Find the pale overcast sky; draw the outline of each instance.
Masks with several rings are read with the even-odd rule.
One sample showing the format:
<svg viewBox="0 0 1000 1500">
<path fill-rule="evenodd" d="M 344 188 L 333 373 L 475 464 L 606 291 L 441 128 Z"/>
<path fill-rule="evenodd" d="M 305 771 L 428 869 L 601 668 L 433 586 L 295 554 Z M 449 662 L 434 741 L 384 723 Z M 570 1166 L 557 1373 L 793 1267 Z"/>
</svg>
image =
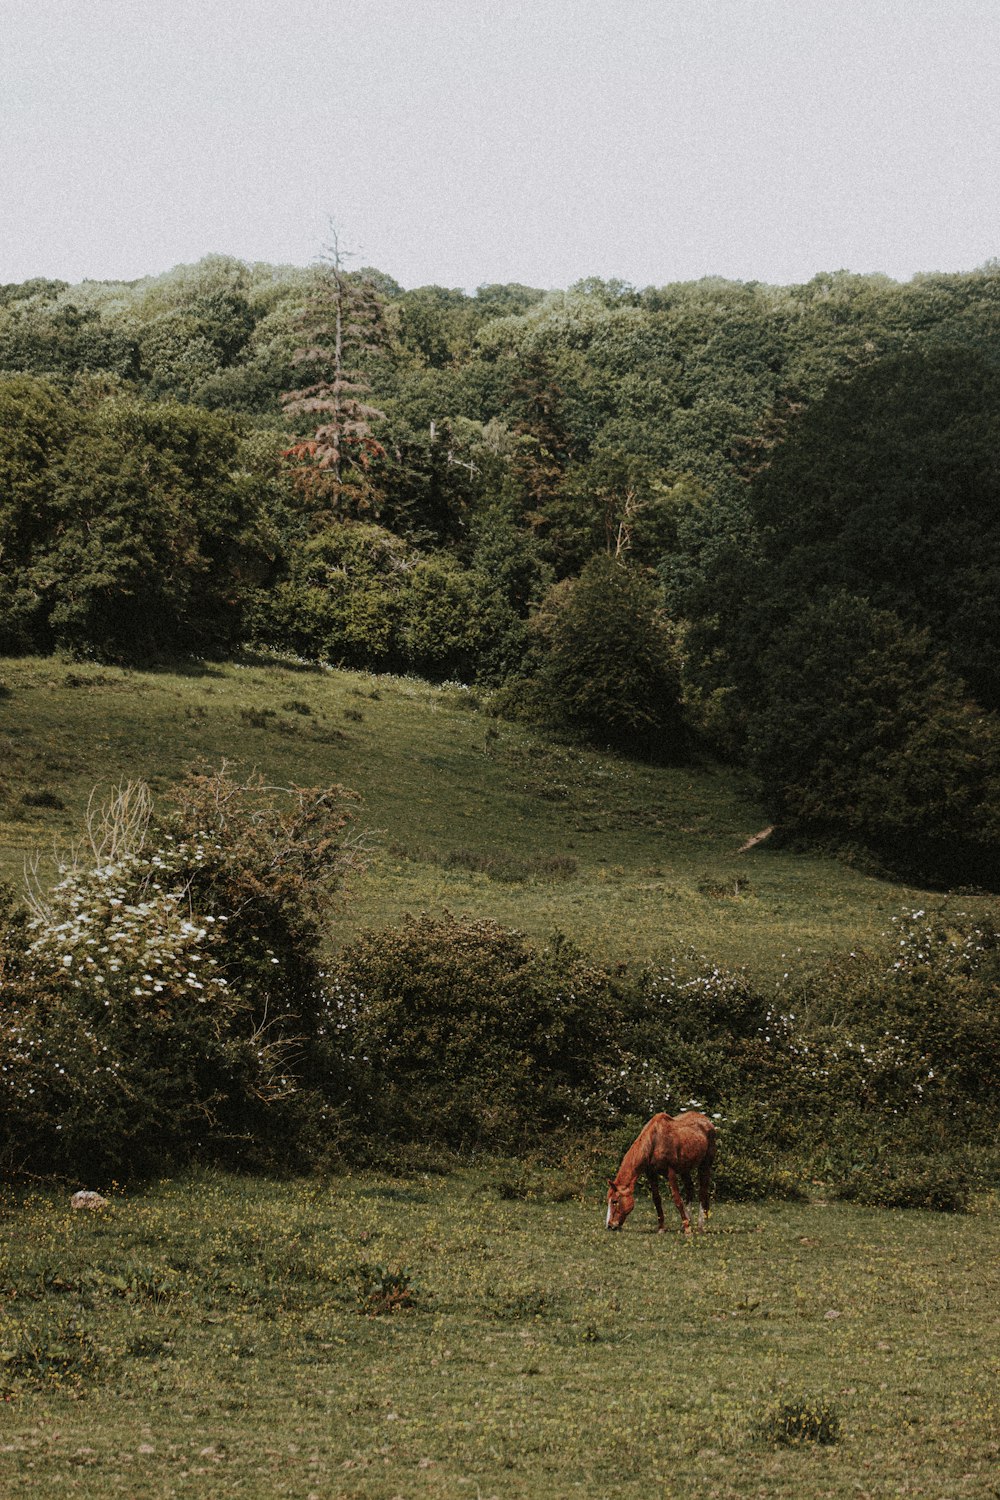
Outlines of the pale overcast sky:
<svg viewBox="0 0 1000 1500">
<path fill-rule="evenodd" d="M 139 277 L 215 252 L 268 262 L 306 264 L 318 253 L 331 215 L 361 258 L 410 287 L 430 282 L 463 287 L 509 279 L 552 288 L 589 275 L 621 277 L 640 286 L 712 274 L 787 284 L 839 267 L 905 279 L 918 271 L 971 269 L 1000 254 L 1000 0 L 0 0 L 0 280 Z"/>
</svg>

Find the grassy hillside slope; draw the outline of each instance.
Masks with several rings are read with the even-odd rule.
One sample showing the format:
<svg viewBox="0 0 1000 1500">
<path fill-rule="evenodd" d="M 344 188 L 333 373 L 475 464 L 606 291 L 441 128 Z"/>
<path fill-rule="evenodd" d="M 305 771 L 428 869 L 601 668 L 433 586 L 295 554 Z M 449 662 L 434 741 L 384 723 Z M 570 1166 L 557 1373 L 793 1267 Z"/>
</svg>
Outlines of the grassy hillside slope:
<svg viewBox="0 0 1000 1500">
<path fill-rule="evenodd" d="M 40 852 L 43 874 L 53 869 L 53 850 L 78 831 L 93 786 L 142 776 L 160 793 L 194 764 L 228 761 L 280 784 L 340 782 L 362 795 L 358 824 L 371 832 L 368 872 L 356 882 L 330 936 L 335 948 L 361 928 L 397 921 L 406 912 L 450 910 L 495 918 L 544 938 L 559 929 L 595 953 L 619 959 L 646 958 L 692 947 L 720 964 L 745 965 L 763 978 L 845 947 L 875 942 L 899 908 L 942 898 L 863 876 L 838 862 L 761 846 L 746 854 L 736 852 L 765 819 L 725 769 L 651 768 L 614 756 L 570 748 L 485 715 L 465 689 L 264 662 L 145 673 L 27 658 L 2 664 L 9 695 L 0 702 L 0 873 L 19 884 L 26 858 Z"/>
</svg>

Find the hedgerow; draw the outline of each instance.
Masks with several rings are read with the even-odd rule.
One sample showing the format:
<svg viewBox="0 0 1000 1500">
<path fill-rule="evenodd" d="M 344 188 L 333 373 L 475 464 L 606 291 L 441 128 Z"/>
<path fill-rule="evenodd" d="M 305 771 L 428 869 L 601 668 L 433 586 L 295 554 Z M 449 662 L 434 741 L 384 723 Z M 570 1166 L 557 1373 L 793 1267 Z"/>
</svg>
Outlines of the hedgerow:
<svg viewBox="0 0 1000 1500">
<path fill-rule="evenodd" d="M 830 963 L 806 985 L 792 981 L 784 999 L 809 1020 L 794 1041 L 795 1055 L 810 1077 L 813 1112 L 846 1122 L 853 1116 L 863 1131 L 873 1118 L 881 1118 L 894 1134 L 911 1136 L 915 1147 L 941 1146 L 951 1141 L 989 1139 L 1000 1081 L 1000 935 L 991 923 L 943 911 L 936 914 L 921 910 L 904 912 L 893 920 L 894 948 L 888 953 L 852 953 Z"/>
<path fill-rule="evenodd" d="M 512 1153 L 586 1137 L 619 1155 L 653 1112 L 701 1109 L 715 1116 L 722 1140 L 718 1171 L 722 1197 L 795 1196 L 810 1179 L 861 1202 L 961 1209 L 985 1177 L 1000 1085 L 1000 936 L 991 926 L 946 912 L 902 914 L 890 952 L 848 954 L 807 979 L 791 975 L 774 991 L 692 956 L 642 968 L 598 963 L 558 936 L 545 945 L 493 922 L 429 915 L 362 936 L 325 970 L 320 956 L 332 895 L 358 857 L 346 830 L 352 802 L 340 789 L 273 791 L 254 779 L 240 783 L 225 771 L 190 775 L 157 817 L 143 788 L 123 788 L 90 823 L 89 837 L 25 911 L 6 893 L 0 916 L 0 1163 L 6 1171 L 54 1172 L 106 1181 L 193 1159 L 224 1160 L 248 1166 L 316 1166 L 337 1153 L 425 1147 Z"/>
<path fill-rule="evenodd" d="M 426 1138 L 457 1147 L 500 1150 L 518 1149 L 554 1127 L 605 1124 L 613 1118 L 612 1096 L 620 1058 L 616 1038 L 628 999 L 621 973 L 593 964 L 564 941 L 542 946 L 494 922 L 422 917 L 390 931 L 365 934 L 347 951 L 330 983 L 331 1010 L 350 1055 L 360 1124 L 364 1131 L 403 1139 Z"/>
</svg>

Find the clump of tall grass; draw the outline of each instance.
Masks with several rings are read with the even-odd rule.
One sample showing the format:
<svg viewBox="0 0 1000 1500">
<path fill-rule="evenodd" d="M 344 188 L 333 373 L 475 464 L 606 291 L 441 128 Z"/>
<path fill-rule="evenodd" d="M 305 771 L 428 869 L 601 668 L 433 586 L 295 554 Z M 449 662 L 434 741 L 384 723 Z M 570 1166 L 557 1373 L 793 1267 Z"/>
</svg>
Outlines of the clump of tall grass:
<svg viewBox="0 0 1000 1500">
<path fill-rule="evenodd" d="M 809 1443 L 828 1445 L 836 1443 L 841 1436 L 841 1421 L 835 1406 L 824 1398 L 810 1397 L 787 1397 L 767 1410 L 757 1426 L 757 1436 L 763 1441 L 776 1446 L 799 1446 Z"/>
</svg>

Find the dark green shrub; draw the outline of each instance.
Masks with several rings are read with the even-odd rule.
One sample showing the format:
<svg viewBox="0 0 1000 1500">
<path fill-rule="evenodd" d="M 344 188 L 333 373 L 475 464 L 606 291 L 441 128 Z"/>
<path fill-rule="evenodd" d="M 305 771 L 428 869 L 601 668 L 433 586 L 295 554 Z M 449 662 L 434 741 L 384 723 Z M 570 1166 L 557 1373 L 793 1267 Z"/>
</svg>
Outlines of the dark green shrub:
<svg viewBox="0 0 1000 1500">
<path fill-rule="evenodd" d="M 297 1035 L 313 1036 L 321 981 L 319 953 L 323 921 L 333 895 L 348 874 L 360 864 L 357 851 L 344 835 L 357 799 L 341 787 L 268 789 L 259 774 L 240 782 L 224 770 L 190 774 L 175 790 L 159 826 L 166 846 L 180 862 L 193 911 L 225 928 L 219 959 L 225 980 L 251 1004 L 256 1024 L 276 1026 L 286 1019 Z"/>
<path fill-rule="evenodd" d="M 714 1169 L 715 1194 L 720 1201 L 747 1202 L 775 1199 L 801 1201 L 807 1198 L 800 1157 L 793 1150 L 783 1152 L 774 1139 L 781 1132 L 776 1130 L 770 1109 L 754 1106 L 752 1080 L 748 1080 L 748 1087 L 742 1101 L 746 1114 L 725 1118 L 719 1121 L 719 1148 Z"/>
<path fill-rule="evenodd" d="M 943 1153 L 921 1157 L 905 1156 L 883 1157 L 869 1166 L 859 1167 L 836 1186 L 837 1197 L 864 1205 L 891 1208 L 918 1208 L 957 1213 L 967 1212 L 975 1181 L 967 1162 L 956 1158 L 954 1154 Z"/>
<path fill-rule="evenodd" d="M 587 962 L 564 944 L 543 948 L 493 922 L 422 918 L 398 928 L 366 935 L 345 953 L 330 992 L 332 1026 L 342 1017 L 344 1043 L 351 1051 L 360 1109 L 367 1128 L 392 1135 L 498 1150 L 522 1146 L 541 1130 L 570 1122 L 589 1126 L 612 1115 L 607 1092 L 618 1061 L 617 1033 L 627 997 L 618 976 Z"/>
<path fill-rule="evenodd" d="M 803 410 L 748 490 L 765 568 L 760 597 L 782 608 L 796 607 L 823 588 L 842 589 L 896 615 L 907 630 L 927 630 L 980 705 L 1000 707 L 1000 378 L 995 363 L 970 347 L 938 347 L 877 358 L 845 379 L 832 382 L 822 397 Z"/>
<path fill-rule="evenodd" d="M 21 802 L 23 806 L 60 810 L 65 809 L 66 804 L 58 794 L 47 788 L 41 788 L 24 792 L 21 797 Z"/>
<path fill-rule="evenodd" d="M 720 1150 L 713 1173 L 714 1195 L 720 1202 L 759 1202 L 767 1200 L 806 1201 L 809 1195 L 803 1183 L 800 1165 L 792 1159 L 792 1165 L 782 1165 L 765 1142 L 749 1150 L 741 1150 L 729 1137 L 729 1133 L 723 1126 Z"/>
<path fill-rule="evenodd" d="M 51 917 L 40 921 L 5 993 L 4 1094 L 13 1133 L 5 1153 L 9 1166 L 107 1176 L 143 1172 L 193 1152 L 210 1154 L 218 1139 L 247 1130 L 256 1115 L 255 1091 L 282 1092 L 270 1082 L 285 1059 L 280 1036 L 256 1039 L 251 1005 L 223 977 L 210 927 L 191 921 L 165 869 L 130 863 L 68 878 L 52 894 Z M 168 877 L 163 895 L 143 887 L 149 874 Z M 21 1162 L 13 1153 L 32 1152 Z"/>
<path fill-rule="evenodd" d="M 706 960 L 671 961 L 660 968 L 644 971 L 641 981 L 646 1012 L 669 1028 L 672 1034 L 695 1042 L 717 1038 L 749 1040 L 759 1036 L 783 1036 L 787 1026 L 786 1019 L 776 1013 L 773 1002 L 758 989 L 744 972 L 718 969 Z"/>
<path fill-rule="evenodd" d="M 114 1066 L 100 1035 L 69 999 L 64 977 L 48 964 L 42 973 L 29 955 L 31 937 L 24 914 L 15 907 L 11 893 L 6 892 L 0 924 L 0 1168 L 7 1176 L 27 1172 L 75 1171 L 78 1163 L 88 1161 L 107 1127 L 107 1109 L 120 1092 Z"/>
<path fill-rule="evenodd" d="M 816 838 L 838 840 L 873 850 L 894 868 L 935 880 L 966 883 L 976 879 L 992 884 L 1000 878 L 1000 721 L 972 703 L 925 636 L 906 631 L 893 614 L 873 610 L 866 600 L 841 593 L 807 605 L 776 636 L 762 658 L 759 683 L 747 712 L 746 754 L 774 820 Z"/>
<path fill-rule="evenodd" d="M 894 945 L 889 954 L 858 952 L 831 963 L 811 977 L 804 988 L 790 986 L 782 1005 L 799 1016 L 795 1057 L 813 1086 L 800 1105 L 804 1114 L 836 1123 L 836 1134 L 845 1142 L 853 1131 L 861 1140 L 876 1121 L 888 1144 L 918 1153 L 990 1139 L 995 1129 L 995 1104 L 1000 1092 L 1000 1012 L 995 1001 L 1000 983 L 1000 936 L 991 923 L 944 910 L 934 914 L 919 909 L 894 920 Z"/>
<path fill-rule="evenodd" d="M 625 1027 L 620 1035 L 628 1066 L 613 1096 L 622 1109 L 665 1110 L 674 1114 L 691 1107 L 729 1113 L 732 1106 L 740 1112 L 745 1101 L 757 1100 L 757 1127 L 774 1144 L 783 1144 L 783 1116 L 788 1095 L 794 1091 L 798 1074 L 790 1022 L 744 973 L 722 970 L 703 960 L 688 959 L 645 970 L 634 978 L 634 1025 Z"/>
</svg>

